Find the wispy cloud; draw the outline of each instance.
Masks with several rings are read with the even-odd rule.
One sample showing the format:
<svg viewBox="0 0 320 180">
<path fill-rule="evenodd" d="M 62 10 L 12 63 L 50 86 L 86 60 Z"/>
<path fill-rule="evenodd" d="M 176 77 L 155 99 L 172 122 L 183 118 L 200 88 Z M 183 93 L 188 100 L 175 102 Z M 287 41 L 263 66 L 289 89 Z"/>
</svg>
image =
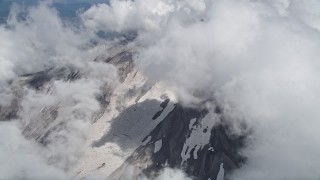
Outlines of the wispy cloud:
<svg viewBox="0 0 320 180">
<path fill-rule="evenodd" d="M 227 120 L 233 124 L 235 135 L 243 130 L 237 124 L 244 122 L 253 130 L 243 154 L 248 157 L 248 162 L 233 175 L 232 179 L 315 179 L 320 176 L 319 169 L 320 143 L 317 143 L 320 113 L 317 109 L 320 89 L 319 76 L 320 37 L 319 28 L 320 3 L 315 0 L 306 1 L 300 0 L 262 1 L 238 0 L 188 0 L 184 1 L 154 0 L 119 1 L 111 0 L 109 4 L 97 4 L 81 14 L 81 29 L 76 29 L 65 24 L 59 17 L 56 11 L 44 3 L 26 10 L 18 7 L 13 8 L 8 24 L 0 26 L 0 105 L 8 105 L 14 97 L 10 84 L 15 79 L 24 74 L 36 72 L 55 66 L 73 65 L 83 73 L 83 78 L 74 82 L 54 81 L 52 94 L 40 94 L 34 90 L 27 89 L 20 116 L 24 120 L 31 121 L 40 107 L 59 104 L 61 112 L 58 119 L 67 122 L 65 128 L 53 135 L 57 149 L 55 156 L 77 154 L 75 147 L 82 142 L 82 133 L 86 128 L 91 115 L 99 106 L 94 99 L 95 95 L 104 84 L 110 84 L 116 77 L 115 69 L 105 64 L 97 64 L 91 61 L 96 54 L 87 53 L 86 47 L 91 46 L 92 39 L 98 40 L 94 33 L 100 31 L 120 33 L 133 30 L 139 35 L 133 44 L 139 48 L 139 54 L 135 60 L 137 67 L 152 79 L 165 82 L 168 87 L 174 89 L 186 105 L 212 98 L 222 106 Z M 4 123 L 0 127 L 9 126 L 14 133 L 4 133 L 14 144 L 25 143 L 15 126 Z M 66 167 L 69 162 L 62 161 L 55 163 L 55 167 Z M 30 160 L 20 166 L 24 172 L 34 172 L 26 166 Z M 53 157 L 50 153 L 56 150 L 52 147 L 47 154 L 40 157 Z M 46 164 L 52 169 L 48 173 L 60 171 Z M 34 146 L 26 145 L 29 150 L 34 152 Z M 69 140 L 58 138 L 60 133 Z M 27 154 L 16 149 L 23 157 Z M 64 153 L 65 144 L 70 148 Z M 20 172 L 19 168 L 9 172 Z M 21 13 L 27 15 L 21 20 Z M 40 164 L 47 161 L 37 160 Z M 5 153 L 1 158 L 8 158 Z"/>
</svg>

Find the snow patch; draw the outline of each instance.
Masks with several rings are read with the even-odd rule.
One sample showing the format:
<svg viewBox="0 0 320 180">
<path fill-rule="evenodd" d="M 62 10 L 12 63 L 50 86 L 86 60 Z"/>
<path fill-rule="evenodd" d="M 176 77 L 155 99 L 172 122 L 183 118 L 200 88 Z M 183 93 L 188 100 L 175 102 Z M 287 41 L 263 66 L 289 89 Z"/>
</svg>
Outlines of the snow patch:
<svg viewBox="0 0 320 180">
<path fill-rule="evenodd" d="M 216 180 L 224 180 L 224 172 L 223 163 L 221 163 L 219 172 L 217 176 Z"/>
<path fill-rule="evenodd" d="M 190 130 L 191 130 L 193 126 L 196 121 L 196 118 L 194 118 L 190 120 L 189 129 Z"/>
<path fill-rule="evenodd" d="M 155 141 L 154 148 L 154 153 L 156 153 L 161 149 L 162 145 L 162 139 L 160 140 L 156 142 Z"/>
<path fill-rule="evenodd" d="M 185 141 L 182 152 L 181 151 L 182 163 L 183 163 L 188 160 L 191 156 L 190 154 L 193 149 L 193 155 L 194 159 L 197 159 L 197 156 L 198 150 L 202 149 L 205 145 L 209 143 L 211 134 L 211 130 L 212 128 L 218 120 L 219 119 L 219 115 L 215 114 L 212 113 L 207 115 L 201 120 L 200 124 L 194 125 L 190 125 L 194 123 L 195 119 L 191 119 L 190 122 L 189 129 L 192 130 L 192 131 L 189 138 Z"/>
</svg>

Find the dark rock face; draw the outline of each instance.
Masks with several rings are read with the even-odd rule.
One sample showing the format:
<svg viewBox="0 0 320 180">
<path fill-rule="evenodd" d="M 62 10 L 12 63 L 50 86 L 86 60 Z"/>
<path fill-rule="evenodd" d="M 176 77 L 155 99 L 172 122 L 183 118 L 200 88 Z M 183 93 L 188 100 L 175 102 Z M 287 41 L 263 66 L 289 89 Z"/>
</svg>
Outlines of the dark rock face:
<svg viewBox="0 0 320 180">
<path fill-rule="evenodd" d="M 8 107 L 4 107 L 0 106 L 0 121 L 11 121 L 9 120 L 14 119 L 18 117 L 17 112 L 18 114 L 19 108 L 19 104 L 18 99 L 14 99 Z"/>
<path fill-rule="evenodd" d="M 54 67 L 38 72 L 23 75 L 16 80 L 23 79 L 23 83 L 19 84 L 19 86 L 25 86 L 29 88 L 33 89 L 37 91 L 41 91 L 45 89 L 45 84 L 46 85 L 55 80 L 70 81 L 75 81 L 82 78 L 82 74 L 80 70 L 75 67 L 71 65 L 70 66 L 58 67 Z M 128 51 L 120 51 L 113 56 L 107 58 L 104 62 L 112 64 L 117 67 L 120 79 L 122 82 L 126 78 L 127 74 L 133 70 L 133 65 L 132 52 Z M 0 121 L 7 121 L 18 118 L 18 113 L 20 106 L 20 99 L 24 97 L 21 95 L 16 94 L 16 98 L 13 100 L 9 106 L 0 106 Z M 109 99 L 112 93 L 112 89 L 108 87 L 101 87 L 101 93 L 97 94 L 96 97 L 97 101 L 99 102 L 101 107 L 99 111 L 94 114 L 93 121 L 94 122 L 102 116 L 106 108 L 109 104 Z M 50 115 L 55 113 L 48 111 L 50 110 L 46 110 L 41 113 L 43 115 L 44 121 L 37 122 L 45 125 L 42 126 L 48 126 L 44 124 L 50 123 L 55 120 L 55 116 Z M 31 137 L 35 137 L 39 139 L 37 135 Z"/>
<path fill-rule="evenodd" d="M 70 81 L 74 81 L 81 78 L 80 71 L 72 66 L 67 66 L 65 67 L 54 67 L 38 72 L 30 74 L 25 74 L 18 78 L 12 86 L 12 90 L 16 96 L 11 103 L 10 106 L 4 107 L 0 107 L 0 121 L 7 121 L 19 118 L 19 114 L 21 99 L 23 99 L 23 87 L 30 88 L 40 92 L 45 91 L 42 93 L 48 93 L 49 89 L 45 86 L 54 80 Z M 59 113 L 59 105 L 51 107 L 44 107 L 34 119 L 26 124 L 22 132 L 27 138 L 32 138 L 44 145 L 49 142 L 46 142 L 46 138 L 53 130 L 61 124 L 55 125 L 51 128 L 50 128 L 54 123 Z"/>
<path fill-rule="evenodd" d="M 72 66 L 65 66 L 67 67 L 54 68 L 54 67 L 43 71 L 31 74 L 27 74 L 22 76 L 23 77 L 27 78 L 26 84 L 33 88 L 37 90 L 41 90 L 44 85 L 52 80 L 53 80 L 74 81 L 80 78 L 81 78 L 80 71 L 74 67 Z"/>
<path fill-rule="evenodd" d="M 167 99 L 161 103 L 160 106 L 160 107 L 163 109 L 159 111 L 151 118 L 154 120 L 158 118 L 162 113 L 167 106 L 170 101 L 170 99 Z"/>
<path fill-rule="evenodd" d="M 211 133 L 209 142 L 201 148 L 191 147 L 190 156 L 186 161 L 183 160 L 182 155 L 188 152 L 182 152 L 187 139 L 189 138 L 191 133 L 190 124 L 202 125 L 202 120 L 209 113 L 205 110 L 197 110 L 189 108 L 185 108 L 177 104 L 173 111 L 169 113 L 165 119 L 160 123 L 157 126 L 144 140 L 145 141 L 151 137 L 151 140 L 138 148 L 135 151 L 126 161 L 122 166 L 111 175 L 111 179 L 122 179 L 120 174 L 122 170 L 131 164 L 143 172 L 142 173 L 152 178 L 157 175 L 157 172 L 165 167 L 183 169 L 188 175 L 194 179 L 205 180 L 209 179 L 213 180 L 217 179 L 218 174 L 220 170 L 220 167 L 223 163 L 224 173 L 224 179 L 227 179 L 228 174 L 243 163 L 245 159 L 237 152 L 244 146 L 245 137 L 233 136 L 228 133 L 228 126 L 222 123 L 210 129 L 204 128 L 203 133 L 210 131 Z M 197 120 L 191 123 L 192 119 L 196 119 Z M 161 147 L 157 147 L 160 141 Z"/>
<path fill-rule="evenodd" d="M 107 63 L 115 65 L 117 67 L 119 76 L 120 77 L 120 81 L 123 82 L 125 79 L 128 73 L 129 73 L 133 70 L 134 66 L 133 61 L 133 56 L 132 52 L 128 51 L 123 51 L 119 53 L 118 53 L 111 57 L 109 57 L 104 61 Z"/>
</svg>

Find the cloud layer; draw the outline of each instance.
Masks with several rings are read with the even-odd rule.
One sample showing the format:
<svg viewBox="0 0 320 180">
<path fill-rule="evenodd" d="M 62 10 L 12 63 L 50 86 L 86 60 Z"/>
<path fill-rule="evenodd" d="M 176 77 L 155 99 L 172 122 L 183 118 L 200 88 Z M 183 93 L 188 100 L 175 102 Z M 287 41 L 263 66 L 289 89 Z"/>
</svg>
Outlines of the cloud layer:
<svg viewBox="0 0 320 180">
<path fill-rule="evenodd" d="M 137 42 L 141 47 L 140 54 L 135 60 L 138 65 L 149 77 L 166 82 L 169 87 L 175 89 L 181 100 L 187 104 L 195 102 L 200 102 L 208 98 L 213 98 L 223 107 L 225 115 L 234 126 L 234 133 L 241 133 L 242 129 L 236 125 L 244 122 L 253 129 L 253 133 L 243 154 L 248 157 L 248 162 L 234 174 L 234 179 L 315 179 L 320 177 L 320 173 L 317 169 L 320 165 L 316 159 L 320 154 L 320 145 L 317 141 L 320 115 L 317 109 L 320 89 L 319 78 L 319 54 L 320 41 L 319 26 L 320 4 L 316 1 L 285 0 L 279 1 L 220 0 L 208 1 L 151 1 L 145 4 L 138 0 L 133 2 L 111 1 L 110 5 L 97 6 L 87 12 L 106 12 L 111 19 L 119 19 L 114 25 L 112 21 L 100 22 L 108 27 L 116 27 L 115 31 L 134 29 L 140 33 Z M 97 13 L 89 14 L 94 19 L 101 16 Z M 93 27 L 103 27 L 102 25 L 92 24 Z"/>
<path fill-rule="evenodd" d="M 10 107 L 15 102 L 19 103 L 13 107 L 19 110 L 13 122 L 2 122 L 0 126 L 1 130 L 0 152 L 1 166 L 0 179 L 14 179 L 18 178 L 35 179 L 51 178 L 56 179 L 67 179 L 73 176 L 66 173 L 72 168 L 81 155 L 84 143 L 89 132 L 89 127 L 96 112 L 100 110 L 100 105 L 96 97 L 106 92 L 106 88 L 112 89 L 118 82 L 117 72 L 115 67 L 107 64 L 93 61 L 97 56 L 103 55 L 101 51 L 91 50 L 96 46 L 104 42 L 81 25 L 75 26 L 61 19 L 57 11 L 47 2 L 42 2 L 35 6 L 29 7 L 14 5 L 11 10 L 7 23 L 0 25 L 1 48 L 0 53 L 0 110 Z M 31 87 L 27 81 L 35 75 L 27 75 L 39 72 L 48 73 L 44 78 L 46 83 L 39 87 Z M 35 144 L 34 139 L 41 142 L 42 146 Z M 0 119 L 0 121 L 5 121 L 9 119 Z"/>
<path fill-rule="evenodd" d="M 56 11 L 44 3 L 36 7 L 28 9 L 13 8 L 8 24 L 0 26 L 1 49 L 0 54 L 0 105 L 9 105 L 14 96 L 9 85 L 12 80 L 24 74 L 40 71 L 55 66 L 73 65 L 83 72 L 83 79 L 73 82 L 53 81 L 54 90 L 52 94 L 39 94 L 29 89 L 23 103 L 22 120 L 33 120 L 27 114 L 36 115 L 34 111 L 39 112 L 43 106 L 60 104 L 61 108 L 60 120 L 68 123 L 66 127 L 51 137 L 58 142 L 54 144 L 57 149 L 50 149 L 48 154 L 43 157 L 58 156 L 70 156 L 78 153 L 76 149 L 82 141 L 78 133 L 85 129 L 91 116 L 99 107 L 94 98 L 100 87 L 116 79 L 115 70 L 107 65 L 97 64 L 88 61 L 95 56 L 86 51 L 93 39 L 97 40 L 95 33 L 100 31 L 121 33 L 131 31 L 137 32 L 138 36 L 133 44 L 139 48 L 139 54 L 136 58 L 137 67 L 152 79 L 163 81 L 179 95 L 181 101 L 188 105 L 213 98 L 222 106 L 225 116 L 234 126 L 234 134 L 241 134 L 242 130 L 238 124 L 245 122 L 253 131 L 243 152 L 248 158 L 247 163 L 232 175 L 232 179 L 316 179 L 320 177 L 319 169 L 320 145 L 317 139 L 320 135 L 318 128 L 320 124 L 320 114 L 317 108 L 320 97 L 320 63 L 318 59 L 320 55 L 320 3 L 315 0 L 306 1 L 300 0 L 256 0 L 196 0 L 174 1 L 169 0 L 131 1 L 121 1 L 111 0 L 109 4 L 97 4 L 79 15 L 82 23 L 78 30 L 65 24 L 59 17 Z M 14 126 L 2 124 L 13 130 L 5 134 L 12 141 L 27 147 L 31 151 L 35 150 L 19 134 Z M 69 162 L 54 162 L 55 166 L 44 172 L 63 176 L 55 167 L 66 168 Z M 37 154 L 31 154 L 39 164 L 46 163 Z M 68 139 L 64 145 L 59 139 L 60 132 Z M 69 145 L 70 151 L 61 154 L 65 145 Z M 18 155 L 24 158 L 26 151 L 21 151 Z M 28 14 L 22 21 L 21 14 Z M 27 174 L 33 170 L 23 169 Z M 49 153 L 55 151 L 59 154 Z"/>
</svg>

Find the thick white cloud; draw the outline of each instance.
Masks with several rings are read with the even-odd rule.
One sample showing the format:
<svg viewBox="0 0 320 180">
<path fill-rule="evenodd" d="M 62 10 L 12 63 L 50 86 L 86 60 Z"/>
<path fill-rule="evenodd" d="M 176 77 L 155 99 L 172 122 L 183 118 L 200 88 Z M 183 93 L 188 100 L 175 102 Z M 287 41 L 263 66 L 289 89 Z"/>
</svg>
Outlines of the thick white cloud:
<svg viewBox="0 0 320 180">
<path fill-rule="evenodd" d="M 0 169 L 0 179 L 47 179 L 49 176 L 53 179 L 66 179 L 67 177 L 63 171 L 47 164 L 47 163 L 40 154 L 42 149 L 35 144 L 25 139 L 22 135 L 20 129 L 18 129 L 17 124 L 5 122 L 0 122 L 0 136 L 1 134 L 0 143 L 0 162 L 1 160 Z"/>
<path fill-rule="evenodd" d="M 147 1 L 140 0 L 136 1 L 123 1 L 111 0 L 110 5 L 104 4 L 98 4 L 92 7 L 81 15 L 82 18 L 86 26 L 96 31 L 116 31 L 121 32 L 133 30 L 145 30 L 143 29 L 152 30 L 156 30 L 162 27 L 161 26 L 162 22 L 166 20 L 168 13 L 172 12 L 174 7 L 164 1 L 153 0 Z"/>
<path fill-rule="evenodd" d="M 55 179 L 64 179 L 71 178 L 67 171 L 76 163 L 82 152 L 83 147 L 94 113 L 101 109 L 96 97 L 106 87 L 113 88 L 118 82 L 116 68 L 105 63 L 94 62 L 93 60 L 103 52 L 89 50 L 94 46 L 90 40 L 101 42 L 94 34 L 84 28 L 79 30 L 63 21 L 59 16 L 57 11 L 51 7 L 50 3 L 43 2 L 36 6 L 27 8 L 15 5 L 12 9 L 7 24 L 0 25 L 0 98 L 0 105 L 5 107 L 14 99 L 17 91 L 21 97 L 17 97 L 20 104 L 17 118 L 14 124 L 1 123 L 0 154 L 2 164 L 0 168 L 0 179 L 14 179 L 18 178 L 27 179 L 45 179 L 49 177 Z M 39 91 L 26 87 L 20 87 L 24 79 L 16 80 L 22 75 L 46 70 L 53 67 L 58 68 L 72 68 L 79 72 L 80 79 L 69 81 L 53 79 Z M 45 146 L 39 146 L 35 144 L 33 134 L 39 132 L 45 133 L 51 128 L 55 128 L 45 139 L 50 142 Z M 28 126 L 23 134 L 33 138 L 26 140 L 19 131 L 18 127 L 23 130 Z M 55 121 L 49 117 L 52 109 L 57 112 Z M 47 120 L 52 122 L 46 125 Z"/>
<path fill-rule="evenodd" d="M 154 179 L 157 180 L 191 180 L 190 178 L 186 177 L 186 176 L 181 170 L 177 170 L 166 168 L 161 174 L 161 175 Z"/>
<path fill-rule="evenodd" d="M 17 10 L 13 10 L 9 28 L 1 25 L 0 30 L 1 45 L 0 54 L 0 71 L 1 105 L 10 102 L 8 82 L 19 75 L 59 64 L 72 64 L 82 69 L 89 67 L 84 80 L 74 83 L 55 82 L 56 91 L 53 96 L 43 98 L 31 91 L 26 98 L 34 97 L 40 104 L 35 108 L 40 108 L 41 104 L 61 102 L 67 117 L 76 107 L 87 118 L 98 105 L 88 97 L 93 97 L 97 89 L 90 89 L 91 86 L 97 87 L 108 82 L 110 75 L 100 68 L 100 73 L 91 70 L 101 67 L 85 61 L 93 57 L 82 50 L 92 38 L 92 31 L 110 31 L 114 32 L 137 31 L 139 35 L 136 42 L 141 54 L 136 59 L 136 64 L 148 77 L 166 82 L 168 86 L 174 88 L 185 104 L 204 100 L 209 97 L 214 97 L 223 108 L 225 115 L 233 124 L 235 133 L 241 133 L 242 129 L 236 125 L 244 121 L 254 132 L 249 136 L 247 146 L 242 153 L 248 157 L 248 162 L 233 175 L 232 179 L 316 179 L 320 177 L 318 169 L 320 163 L 317 159 L 320 155 L 320 143 L 316 140 L 319 136 L 320 114 L 317 109 L 320 89 L 320 60 L 320 42 L 319 21 L 320 3 L 315 0 L 310 1 L 296 0 L 260 0 L 256 1 L 246 0 L 201 0 L 173 1 L 169 0 L 133 1 L 121 1 L 111 0 L 110 5 L 102 4 L 92 7 L 81 15 L 83 25 L 88 31 L 77 32 L 65 26 L 55 11 L 44 5 L 29 10 L 27 21 L 20 22 L 14 17 Z M 87 121 L 82 122 L 75 119 L 67 121 L 73 131 L 68 136 L 71 142 L 79 142 L 73 139 L 81 129 L 85 129 Z M 75 91 L 80 88 L 84 88 L 82 92 Z M 70 149 L 71 154 L 78 153 Z M 72 101 L 81 102 L 75 105 Z M 64 93 L 63 89 L 69 89 Z M 77 147 L 76 143 L 71 145 Z"/>
<path fill-rule="evenodd" d="M 141 33 L 137 42 L 143 44 L 140 55 L 136 59 L 139 67 L 149 76 L 157 80 L 161 80 L 176 89 L 177 93 L 181 96 L 181 100 L 188 103 L 212 97 L 223 107 L 225 115 L 234 126 L 234 133 L 241 133 L 242 129 L 237 124 L 244 121 L 254 132 L 249 136 L 247 147 L 243 150 L 243 154 L 248 157 L 248 162 L 234 174 L 233 179 L 315 179 L 320 177 L 320 173 L 317 169 L 320 164 L 316 159 L 320 154 L 320 144 L 316 140 L 320 135 L 318 128 L 320 124 L 320 114 L 317 110 L 320 86 L 319 82 L 320 72 L 319 52 L 320 44 L 319 19 L 319 3 L 315 1 L 253 1 L 217 0 L 215 1 L 205 1 L 204 9 L 197 13 L 191 13 L 188 21 L 179 15 L 190 12 L 187 5 L 180 7 L 173 2 L 166 2 L 173 6 L 174 11 L 164 15 L 160 31 Z"/>
</svg>

